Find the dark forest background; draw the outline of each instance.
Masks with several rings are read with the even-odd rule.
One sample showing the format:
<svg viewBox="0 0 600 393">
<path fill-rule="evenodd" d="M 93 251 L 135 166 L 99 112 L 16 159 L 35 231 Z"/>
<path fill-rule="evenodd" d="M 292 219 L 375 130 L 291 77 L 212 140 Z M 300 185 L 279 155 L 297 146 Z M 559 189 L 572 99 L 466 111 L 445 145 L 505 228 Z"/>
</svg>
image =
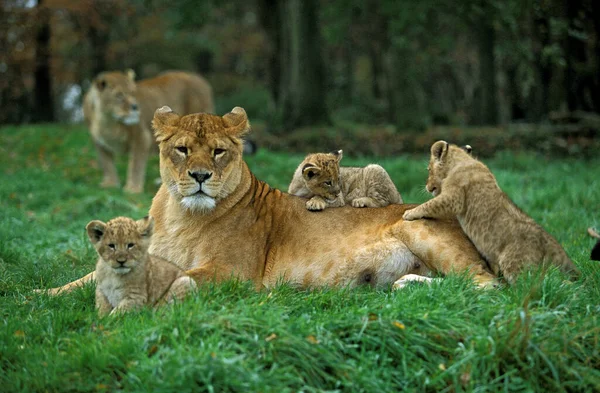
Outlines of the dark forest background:
<svg viewBox="0 0 600 393">
<path fill-rule="evenodd" d="M 166 69 L 184 69 L 201 73 L 212 83 L 219 113 L 238 105 L 245 107 L 251 118 L 264 120 L 269 134 L 282 138 L 301 128 L 321 127 L 354 128 L 356 124 L 377 134 L 377 126 L 392 127 L 380 132 L 396 134 L 439 126 L 505 126 L 511 124 L 564 125 L 571 124 L 566 131 L 588 138 L 598 134 L 600 105 L 600 0 L 379 0 L 252 0 L 248 1 L 140 0 L 3 0 L 0 12 L 0 123 L 65 122 L 79 119 L 81 97 L 94 75 L 104 70 L 134 68 L 139 78 L 151 77 Z"/>
</svg>

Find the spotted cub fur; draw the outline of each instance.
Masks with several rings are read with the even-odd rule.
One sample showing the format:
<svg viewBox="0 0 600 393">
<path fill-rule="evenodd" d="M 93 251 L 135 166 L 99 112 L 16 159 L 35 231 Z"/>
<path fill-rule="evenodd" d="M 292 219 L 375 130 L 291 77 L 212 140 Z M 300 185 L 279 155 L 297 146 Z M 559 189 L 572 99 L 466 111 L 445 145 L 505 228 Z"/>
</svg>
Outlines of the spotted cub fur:
<svg viewBox="0 0 600 393">
<path fill-rule="evenodd" d="M 491 171 L 481 162 L 471 156 L 470 152 L 444 141 L 437 141 L 431 148 L 431 155 L 428 169 L 429 173 L 426 188 L 435 197 L 429 201 L 405 212 L 403 218 L 408 221 L 424 218 L 451 219 L 457 218 L 463 230 L 490 265 L 495 274 L 502 273 L 509 283 L 513 283 L 524 268 L 547 263 L 554 263 L 563 271 L 576 276 L 579 271 L 558 242 L 530 217 L 516 206 L 499 187 Z"/>
<path fill-rule="evenodd" d="M 354 207 L 382 207 L 392 204 L 403 203 L 400 195 L 388 174 L 380 165 L 372 164 L 362 167 L 340 167 L 340 162 L 343 156 L 343 151 L 339 150 L 331 153 L 316 153 L 308 155 L 297 168 L 288 189 L 288 193 L 310 199 L 305 203 L 308 210 L 319 211 L 329 207 L 339 207 L 349 203 Z"/>
<path fill-rule="evenodd" d="M 123 217 L 118 217 L 105 223 L 97 220 L 89 222 L 86 227 L 87 233 L 99 256 L 96 268 L 96 307 L 100 316 L 127 311 L 147 304 L 154 306 L 182 298 L 191 290 L 196 287 L 196 283 L 178 267 L 160 258 L 148 254 L 148 247 L 153 228 L 153 219 L 148 217 L 138 221 Z"/>
</svg>

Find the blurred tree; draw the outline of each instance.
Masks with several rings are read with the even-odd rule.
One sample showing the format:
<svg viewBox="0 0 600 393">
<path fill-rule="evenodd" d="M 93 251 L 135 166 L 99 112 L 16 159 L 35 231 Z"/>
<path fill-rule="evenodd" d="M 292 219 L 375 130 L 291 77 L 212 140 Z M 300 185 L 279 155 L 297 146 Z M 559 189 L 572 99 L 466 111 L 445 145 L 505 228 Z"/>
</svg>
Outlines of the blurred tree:
<svg viewBox="0 0 600 393">
<path fill-rule="evenodd" d="M 54 96 L 52 88 L 50 37 L 50 11 L 45 5 L 45 0 L 38 0 L 35 12 L 35 17 L 37 21 L 36 48 L 36 53 L 34 77 L 35 82 L 33 94 L 33 106 L 32 121 L 37 122 L 51 122 L 55 120 L 54 111 Z"/>
</svg>

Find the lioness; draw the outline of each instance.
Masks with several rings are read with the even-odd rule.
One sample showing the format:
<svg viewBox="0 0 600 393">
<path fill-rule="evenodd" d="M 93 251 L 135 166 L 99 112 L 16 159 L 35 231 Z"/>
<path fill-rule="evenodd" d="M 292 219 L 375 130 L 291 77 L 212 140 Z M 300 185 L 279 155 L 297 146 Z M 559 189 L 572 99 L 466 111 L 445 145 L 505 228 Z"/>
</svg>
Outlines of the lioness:
<svg viewBox="0 0 600 393">
<path fill-rule="evenodd" d="M 126 73 L 115 71 L 102 73 L 97 76 L 85 96 L 83 106 L 84 116 L 97 151 L 99 164 L 103 171 L 102 187 L 115 187 L 119 185 L 119 179 L 115 165 L 115 155 L 129 152 L 129 162 L 125 190 L 134 193 L 143 191 L 148 156 L 154 145 L 152 134 L 151 123 L 155 109 L 166 104 L 185 112 L 214 112 L 212 88 L 205 79 L 195 74 L 184 72 L 167 72 L 153 78 L 135 82 L 135 73 L 129 69 Z"/>
<path fill-rule="evenodd" d="M 317 153 L 309 154 L 301 163 L 296 170 L 288 189 L 288 193 L 299 196 L 310 198 L 306 203 L 307 210 L 319 211 L 329 207 L 340 207 L 346 204 L 359 208 L 366 207 L 383 207 L 393 203 L 403 203 L 400 195 L 385 169 L 378 164 L 371 164 L 364 167 L 340 167 L 340 162 L 343 156 L 343 151 L 339 150 L 331 153 Z"/>
<path fill-rule="evenodd" d="M 178 267 L 160 258 L 148 255 L 148 247 L 153 229 L 153 221 L 151 217 L 136 221 L 126 217 L 117 217 L 105 223 L 98 220 L 91 221 L 86 227 L 87 233 L 99 256 L 96 268 L 96 307 L 100 316 L 124 312 L 146 305 L 156 306 L 177 299 L 181 299 L 189 292 L 196 287 L 196 283 Z"/>
<path fill-rule="evenodd" d="M 425 203 L 405 212 L 403 218 L 410 221 L 427 217 L 441 219 L 457 218 L 467 236 L 471 239 L 481 254 L 485 257 L 496 274 L 502 273 L 509 283 L 513 283 L 523 269 L 536 264 L 553 263 L 565 272 L 577 276 L 578 270 L 557 241 L 530 217 L 518 208 L 499 187 L 491 171 L 481 162 L 470 155 L 470 147 L 466 150 L 441 140 L 432 145 L 428 169 L 429 173 L 426 186 L 427 190 L 433 194 L 434 198 Z"/>
<path fill-rule="evenodd" d="M 349 206 L 325 210 L 317 215 L 305 209 L 304 199 L 274 189 L 254 176 L 242 158 L 242 136 L 249 131 L 249 122 L 244 109 L 237 107 L 223 117 L 203 113 L 180 116 L 166 106 L 156 111 L 153 123 L 160 150 L 160 170 L 163 183 L 153 200 L 149 214 L 155 218 L 155 230 L 150 247 L 150 253 L 175 263 L 199 282 L 214 280 L 221 281 L 233 277 L 252 281 L 257 288 L 272 287 L 283 281 L 302 287 L 322 286 L 389 285 L 416 268 L 427 268 L 440 273 L 469 271 L 478 285 L 485 286 L 495 283 L 495 275 L 485 270 L 485 262 L 454 220 L 422 220 L 411 222 L 404 221 L 401 216 L 412 205 L 391 205 L 377 209 L 356 209 Z M 93 279 L 95 274 L 91 273 L 83 278 L 51 292 L 71 289 Z"/>
</svg>

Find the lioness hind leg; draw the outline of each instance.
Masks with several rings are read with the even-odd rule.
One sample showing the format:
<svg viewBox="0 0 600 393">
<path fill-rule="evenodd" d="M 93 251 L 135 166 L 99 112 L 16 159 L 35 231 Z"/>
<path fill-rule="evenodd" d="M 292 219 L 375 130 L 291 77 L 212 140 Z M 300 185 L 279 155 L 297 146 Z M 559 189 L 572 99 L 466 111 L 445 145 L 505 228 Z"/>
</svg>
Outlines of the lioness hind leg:
<svg viewBox="0 0 600 393">
<path fill-rule="evenodd" d="M 96 143 L 95 145 L 98 157 L 98 161 L 102 169 L 103 173 L 103 179 L 99 185 L 104 188 L 118 187 L 120 183 L 117 171 L 114 160 L 114 156 L 113 153 L 107 150 L 102 146 Z"/>
<path fill-rule="evenodd" d="M 75 289 L 83 287 L 86 284 L 90 282 L 95 281 L 95 271 L 94 271 L 79 279 L 69 283 L 63 286 L 49 289 L 35 289 L 34 292 L 39 293 L 47 293 L 48 295 L 55 296 L 61 294 L 69 293 Z"/>
<path fill-rule="evenodd" d="M 197 284 L 191 277 L 187 276 L 183 276 L 176 279 L 171 285 L 164 298 L 163 297 L 163 302 L 170 303 L 174 302 L 176 300 L 181 300 L 187 296 L 190 292 L 197 288 Z"/>
</svg>

